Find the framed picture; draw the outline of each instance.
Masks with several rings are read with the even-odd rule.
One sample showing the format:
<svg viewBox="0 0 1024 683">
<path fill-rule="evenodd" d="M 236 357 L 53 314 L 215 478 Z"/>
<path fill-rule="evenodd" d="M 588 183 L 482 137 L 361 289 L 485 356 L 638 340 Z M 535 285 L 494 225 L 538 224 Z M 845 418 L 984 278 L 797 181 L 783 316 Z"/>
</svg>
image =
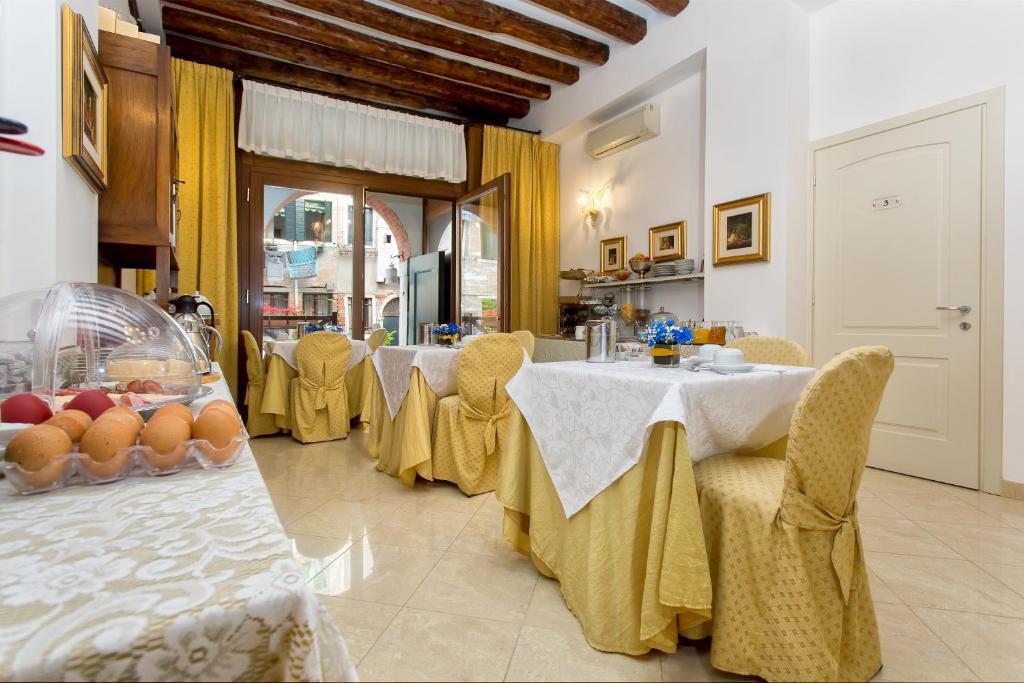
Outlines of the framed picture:
<svg viewBox="0 0 1024 683">
<path fill-rule="evenodd" d="M 108 96 L 108 82 L 82 16 L 74 12 L 66 4 L 62 6 L 62 96 L 63 104 L 62 141 L 63 155 L 96 192 L 106 190 L 108 185 L 108 123 L 107 118 Z"/>
<path fill-rule="evenodd" d="M 713 209 L 713 262 L 714 266 L 754 261 L 770 261 L 770 193 L 763 194 L 716 205 Z"/>
<path fill-rule="evenodd" d="M 686 257 L 687 225 L 686 220 L 649 228 L 649 256 L 656 262 L 664 262 Z"/>
<path fill-rule="evenodd" d="M 600 246 L 600 266 L 599 270 L 603 273 L 610 273 L 614 271 L 625 269 L 626 257 L 626 239 L 624 235 L 619 237 L 606 239 L 601 241 Z"/>
</svg>

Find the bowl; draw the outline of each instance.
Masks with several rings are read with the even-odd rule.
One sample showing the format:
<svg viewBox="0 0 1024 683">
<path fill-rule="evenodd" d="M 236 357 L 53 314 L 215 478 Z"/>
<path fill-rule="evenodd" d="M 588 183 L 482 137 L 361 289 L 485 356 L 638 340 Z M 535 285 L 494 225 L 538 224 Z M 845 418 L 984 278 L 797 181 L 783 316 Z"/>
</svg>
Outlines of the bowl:
<svg viewBox="0 0 1024 683">
<path fill-rule="evenodd" d="M 715 344 L 705 344 L 700 346 L 700 349 L 697 355 L 700 360 L 710 362 L 714 360 L 716 352 L 723 348 L 719 345 Z"/>
<path fill-rule="evenodd" d="M 714 352 L 714 364 L 717 366 L 741 366 L 745 364 L 745 358 L 742 350 L 734 348 L 720 348 Z"/>
</svg>

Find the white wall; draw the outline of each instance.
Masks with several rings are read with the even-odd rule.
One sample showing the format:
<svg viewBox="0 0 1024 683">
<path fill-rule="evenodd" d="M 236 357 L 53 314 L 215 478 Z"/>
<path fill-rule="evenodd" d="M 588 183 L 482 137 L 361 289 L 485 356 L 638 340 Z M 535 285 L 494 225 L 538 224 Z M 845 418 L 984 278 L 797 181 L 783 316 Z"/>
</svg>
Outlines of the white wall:
<svg viewBox="0 0 1024 683">
<path fill-rule="evenodd" d="M 97 196 L 61 155 L 61 0 L 2 0 L 0 7 L 0 113 L 29 125 L 29 133 L 22 138 L 43 148 L 47 153 L 39 158 L 0 153 L 0 295 L 27 289 L 47 286 L 58 280 L 96 281 L 97 271 Z M 83 15 L 95 44 L 97 37 L 97 0 L 68 0 L 71 9 Z"/>
<path fill-rule="evenodd" d="M 1024 195 L 1019 190 L 1024 184 L 1024 42 L 1020 34 L 1024 24 L 1024 3 L 1019 0 L 917 0 L 878 2 L 839 1 L 811 16 L 810 138 L 818 139 L 995 87 L 1006 86 L 1005 220 L 1004 479 L 1024 483 L 1024 421 L 1024 384 L 1012 381 L 1024 374 L 1024 355 L 1019 350 L 1019 340 L 1024 337 L 1024 271 L 1014 265 L 1024 257 Z"/>
<path fill-rule="evenodd" d="M 535 103 L 521 126 L 541 130 L 544 138 L 562 143 L 599 122 L 602 113 L 634 95 L 638 85 L 654 80 L 705 52 L 705 151 L 702 244 L 710 244 L 711 208 L 714 204 L 768 191 L 772 193 L 772 262 L 712 268 L 707 258 L 704 291 L 704 316 L 713 319 L 737 319 L 763 334 L 786 334 L 788 324 L 787 300 L 788 288 L 801 285 L 798 277 L 792 281 L 786 268 L 790 255 L 788 233 L 806 231 L 806 156 L 793 150 L 806 150 L 806 118 L 808 39 L 807 14 L 799 6 L 784 0 L 693 0 L 685 12 L 672 19 L 651 23 L 644 41 L 622 52 L 599 69 L 587 70 L 572 88 L 556 90 L 549 102 Z M 597 239 L 580 254 L 563 254 L 563 267 L 594 257 Z M 577 188 L 563 186 L 563 203 L 574 202 Z"/>
<path fill-rule="evenodd" d="M 373 193 L 380 198 L 396 213 L 406 229 L 408 236 L 411 255 L 418 255 L 422 254 L 423 238 L 423 199 L 418 197 L 381 193 Z"/>
<path fill-rule="evenodd" d="M 687 256 L 698 260 L 702 257 L 703 195 L 702 183 L 703 167 L 702 83 L 699 72 L 646 101 L 660 105 L 661 132 L 658 137 L 601 160 L 592 159 L 584 149 L 584 132 L 561 143 L 559 160 L 562 201 L 560 220 L 560 260 L 563 268 L 576 267 L 599 269 L 599 241 L 625 234 L 627 254 L 648 253 L 648 227 L 688 220 Z M 683 319 L 703 316 L 703 291 L 700 283 L 673 283 L 652 286 L 651 310 L 656 311 L 661 306 Z M 592 225 L 584 217 L 575 201 L 580 190 L 594 191 L 607 186 L 602 214 Z M 561 295 L 575 295 L 579 292 L 578 282 L 562 281 Z"/>
</svg>

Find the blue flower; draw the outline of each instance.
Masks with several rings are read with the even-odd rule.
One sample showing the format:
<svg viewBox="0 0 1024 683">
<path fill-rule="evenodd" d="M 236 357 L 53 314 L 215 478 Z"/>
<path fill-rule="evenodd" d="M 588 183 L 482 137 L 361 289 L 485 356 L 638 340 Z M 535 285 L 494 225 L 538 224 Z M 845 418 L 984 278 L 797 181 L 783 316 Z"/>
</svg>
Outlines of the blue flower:
<svg viewBox="0 0 1024 683">
<path fill-rule="evenodd" d="M 454 335 L 459 333 L 459 326 L 453 322 L 449 322 L 436 325 L 432 328 L 432 333 L 439 335 Z"/>
<path fill-rule="evenodd" d="M 675 325 L 675 321 L 671 320 L 669 321 L 658 321 L 650 324 L 647 328 L 644 335 L 645 336 L 649 347 L 653 347 L 657 344 L 688 344 L 692 342 L 693 336 L 691 331 L 687 326 L 679 327 Z"/>
</svg>

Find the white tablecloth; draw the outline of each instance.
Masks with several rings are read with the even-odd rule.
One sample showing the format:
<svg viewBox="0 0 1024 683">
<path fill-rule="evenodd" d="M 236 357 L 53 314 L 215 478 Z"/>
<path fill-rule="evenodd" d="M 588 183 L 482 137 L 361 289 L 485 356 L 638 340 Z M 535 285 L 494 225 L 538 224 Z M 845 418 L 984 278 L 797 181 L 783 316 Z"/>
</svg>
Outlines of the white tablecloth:
<svg viewBox="0 0 1024 683">
<path fill-rule="evenodd" d="M 275 341 L 268 344 L 271 353 L 280 356 L 290 366 L 297 369 L 295 358 L 295 351 L 299 341 Z M 349 358 L 348 369 L 352 368 L 359 364 L 369 353 L 368 344 L 362 340 L 350 340 L 352 347 L 352 351 Z"/>
<path fill-rule="evenodd" d="M 508 393 L 526 419 L 566 513 L 569 518 L 638 462 L 653 424 L 671 420 L 684 425 L 693 462 L 716 454 L 758 449 L 787 434 L 796 400 L 815 373 L 813 368 L 788 368 L 783 372 L 758 371 L 740 375 L 725 376 L 706 371 L 692 372 L 678 368 L 665 368 L 638 361 L 598 364 L 579 361 L 526 364 L 507 386 Z"/>
<path fill-rule="evenodd" d="M 0 680 L 231 680 L 266 676 L 310 680 L 356 680 L 355 668 L 340 634 L 303 580 L 248 445 L 236 463 L 226 470 L 190 470 L 164 477 L 134 477 L 106 485 L 76 487 L 28 497 L 16 496 L 7 482 L 0 483 Z M 222 378 L 209 399 L 230 397 Z"/>
<path fill-rule="evenodd" d="M 431 390 L 440 398 L 457 393 L 457 361 L 462 349 L 430 345 L 415 345 L 411 346 L 381 346 L 373 354 L 372 359 L 382 386 L 391 418 L 395 418 L 410 387 L 412 367 L 419 368 Z"/>
</svg>

